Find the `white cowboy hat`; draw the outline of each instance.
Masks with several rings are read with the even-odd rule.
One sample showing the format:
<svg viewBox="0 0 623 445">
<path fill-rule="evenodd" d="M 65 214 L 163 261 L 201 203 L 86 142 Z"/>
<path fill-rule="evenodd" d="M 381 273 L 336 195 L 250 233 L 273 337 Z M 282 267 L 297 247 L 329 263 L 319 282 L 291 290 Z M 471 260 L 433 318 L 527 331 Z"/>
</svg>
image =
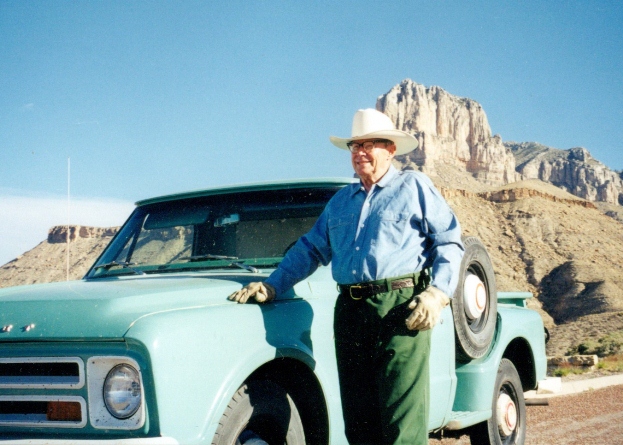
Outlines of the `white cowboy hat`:
<svg viewBox="0 0 623 445">
<path fill-rule="evenodd" d="M 352 136 L 349 138 L 340 138 L 333 136 L 330 137 L 330 141 L 339 148 L 348 150 L 347 144 L 353 140 L 374 139 L 387 139 L 392 141 L 396 146 L 396 155 L 400 155 L 405 154 L 415 149 L 418 145 L 417 139 L 412 135 L 406 132 L 396 129 L 393 123 L 388 116 L 374 109 L 361 109 L 356 112 L 353 119 L 352 130 Z"/>
</svg>

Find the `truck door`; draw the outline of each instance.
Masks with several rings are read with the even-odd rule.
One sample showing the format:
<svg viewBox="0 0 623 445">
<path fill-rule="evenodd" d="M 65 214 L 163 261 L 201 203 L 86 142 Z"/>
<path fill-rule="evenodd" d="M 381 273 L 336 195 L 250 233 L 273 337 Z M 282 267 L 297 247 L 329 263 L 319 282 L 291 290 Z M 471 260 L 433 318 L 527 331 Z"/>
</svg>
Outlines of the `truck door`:
<svg viewBox="0 0 623 445">
<path fill-rule="evenodd" d="M 453 404 L 456 387 L 455 358 L 455 342 L 452 310 L 449 304 L 442 312 L 441 320 L 433 329 L 431 341 L 430 374 L 430 405 L 429 430 L 437 429 L 445 424 L 445 419 L 449 418 Z"/>
</svg>

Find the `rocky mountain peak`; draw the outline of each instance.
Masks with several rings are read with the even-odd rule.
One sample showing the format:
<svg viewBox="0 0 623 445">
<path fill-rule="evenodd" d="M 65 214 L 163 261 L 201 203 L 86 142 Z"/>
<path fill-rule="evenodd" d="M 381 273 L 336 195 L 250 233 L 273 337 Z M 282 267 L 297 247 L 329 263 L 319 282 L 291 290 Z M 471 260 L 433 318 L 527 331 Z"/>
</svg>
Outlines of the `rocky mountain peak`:
<svg viewBox="0 0 623 445">
<path fill-rule="evenodd" d="M 416 83 L 410 79 L 406 79 L 378 98 L 376 108 L 390 117 L 396 124 L 398 129 L 412 133 L 419 141 L 419 148 L 408 154 L 397 158 L 404 168 L 416 168 L 432 175 L 436 173 L 436 164 L 440 162 L 458 167 L 470 173 L 483 183 L 491 185 L 503 185 L 520 179 L 520 175 L 516 174 L 514 156 L 503 144 L 499 135 L 492 135 L 486 114 L 479 103 L 471 99 L 457 97 L 436 86 L 428 87 Z"/>
<path fill-rule="evenodd" d="M 407 78 L 385 93 L 377 98 L 376 108 L 390 117 L 399 129 L 413 134 L 419 141 L 419 147 L 409 154 L 397 157 L 396 162 L 400 168 L 421 170 L 433 177 L 439 175 L 441 170 L 451 167 L 470 176 L 482 185 L 491 186 L 500 186 L 526 179 L 540 179 L 584 199 L 623 206 L 623 181 L 621 172 L 612 171 L 594 158 L 586 148 L 577 147 L 566 150 L 557 149 L 533 142 L 503 142 L 499 135 L 493 135 L 485 112 L 480 104 L 472 99 L 455 96 L 436 86 L 427 87 Z"/>
<path fill-rule="evenodd" d="M 581 147 L 577 147 L 575 148 L 571 148 L 569 151 L 569 157 L 571 160 L 575 160 L 583 162 L 585 162 L 593 159 L 589 152 L 585 148 Z"/>
<path fill-rule="evenodd" d="M 611 170 L 603 164 L 592 157 L 589 151 L 581 146 L 565 150 L 556 149 L 532 142 L 517 143 L 512 141 L 503 144 L 511 150 L 517 160 L 517 170 L 525 179 L 538 179 L 550 183 L 584 199 L 619 205 L 623 205 L 623 181 L 619 172 Z"/>
</svg>

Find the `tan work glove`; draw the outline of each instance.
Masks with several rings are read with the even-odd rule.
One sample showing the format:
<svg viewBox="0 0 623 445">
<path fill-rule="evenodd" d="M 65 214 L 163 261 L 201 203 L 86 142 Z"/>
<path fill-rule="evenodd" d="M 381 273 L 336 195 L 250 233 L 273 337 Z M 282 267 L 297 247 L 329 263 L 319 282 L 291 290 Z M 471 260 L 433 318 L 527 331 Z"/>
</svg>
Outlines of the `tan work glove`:
<svg viewBox="0 0 623 445">
<path fill-rule="evenodd" d="M 428 286 L 425 290 L 414 298 L 410 303 L 408 307 L 412 311 L 406 320 L 406 325 L 409 330 L 418 330 L 422 331 L 430 329 L 436 325 L 439 320 L 442 309 L 449 304 L 449 297 L 442 291 L 433 286 Z"/>
<path fill-rule="evenodd" d="M 228 299 L 242 304 L 247 302 L 248 299 L 252 297 L 259 303 L 267 303 L 271 301 L 275 298 L 275 289 L 270 284 L 262 282 L 251 282 L 240 290 L 233 293 L 228 297 Z"/>
</svg>

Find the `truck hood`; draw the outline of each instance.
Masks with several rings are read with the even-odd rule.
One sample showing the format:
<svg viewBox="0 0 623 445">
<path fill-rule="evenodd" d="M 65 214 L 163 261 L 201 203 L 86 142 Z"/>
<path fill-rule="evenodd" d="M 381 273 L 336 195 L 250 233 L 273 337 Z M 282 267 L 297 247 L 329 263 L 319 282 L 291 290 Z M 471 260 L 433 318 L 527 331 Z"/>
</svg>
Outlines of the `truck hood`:
<svg viewBox="0 0 623 445">
<path fill-rule="evenodd" d="M 233 274 L 189 274 L 134 276 L 31 285 L 0 289 L 0 342 L 11 341 L 80 340 L 109 340 L 122 338 L 136 320 L 154 313 L 196 307 L 231 304 L 226 297 L 250 281 L 262 280 L 266 275 L 231 273 Z"/>
</svg>

